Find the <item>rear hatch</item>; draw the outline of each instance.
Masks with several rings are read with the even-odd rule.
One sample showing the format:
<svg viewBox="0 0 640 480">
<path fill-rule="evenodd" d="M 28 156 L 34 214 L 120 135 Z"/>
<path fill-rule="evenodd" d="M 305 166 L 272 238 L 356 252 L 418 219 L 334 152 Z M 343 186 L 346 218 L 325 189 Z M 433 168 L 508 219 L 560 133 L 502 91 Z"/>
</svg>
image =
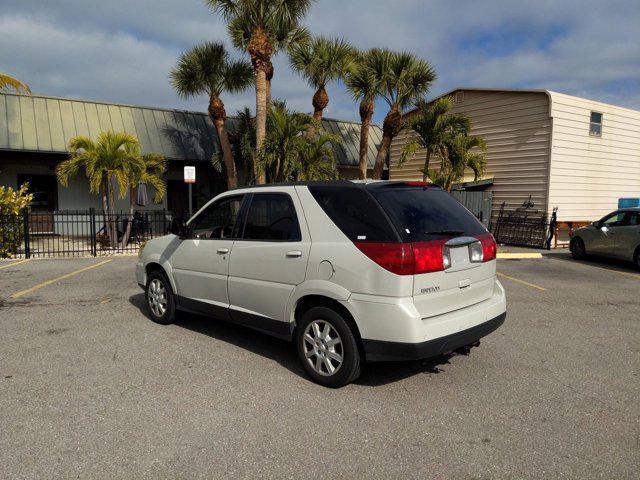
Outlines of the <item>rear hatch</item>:
<svg viewBox="0 0 640 480">
<path fill-rule="evenodd" d="M 481 223 L 463 206 L 444 190 L 429 184 L 409 182 L 405 183 L 377 183 L 368 185 L 368 189 L 379 202 L 402 238 L 402 242 L 411 244 L 414 256 L 413 293 L 414 303 L 423 318 L 439 315 L 478 303 L 491 297 L 493 293 L 496 270 L 495 262 L 496 246 L 494 239 Z"/>
</svg>

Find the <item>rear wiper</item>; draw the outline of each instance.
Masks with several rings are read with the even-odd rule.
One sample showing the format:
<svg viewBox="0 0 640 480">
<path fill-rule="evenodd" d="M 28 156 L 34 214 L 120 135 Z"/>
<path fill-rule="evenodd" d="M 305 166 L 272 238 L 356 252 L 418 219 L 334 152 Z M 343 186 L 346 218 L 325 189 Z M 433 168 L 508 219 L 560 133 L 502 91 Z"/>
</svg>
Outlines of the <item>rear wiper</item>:
<svg viewBox="0 0 640 480">
<path fill-rule="evenodd" d="M 429 235 L 449 235 L 453 236 L 454 235 L 460 235 L 464 233 L 464 231 L 458 230 L 433 230 L 435 231 L 430 231 L 424 232 L 424 234 Z"/>
</svg>

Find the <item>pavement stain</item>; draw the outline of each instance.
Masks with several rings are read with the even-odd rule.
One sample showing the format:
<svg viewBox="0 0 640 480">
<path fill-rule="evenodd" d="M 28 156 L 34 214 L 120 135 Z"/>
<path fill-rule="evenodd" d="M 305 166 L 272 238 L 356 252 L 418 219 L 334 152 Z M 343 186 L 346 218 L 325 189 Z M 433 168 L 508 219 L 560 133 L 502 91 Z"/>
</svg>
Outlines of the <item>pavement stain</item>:
<svg viewBox="0 0 640 480">
<path fill-rule="evenodd" d="M 51 328 L 53 329 L 49 329 L 45 330 L 45 334 L 50 335 L 56 335 L 64 333 L 70 330 L 70 328 Z"/>
</svg>

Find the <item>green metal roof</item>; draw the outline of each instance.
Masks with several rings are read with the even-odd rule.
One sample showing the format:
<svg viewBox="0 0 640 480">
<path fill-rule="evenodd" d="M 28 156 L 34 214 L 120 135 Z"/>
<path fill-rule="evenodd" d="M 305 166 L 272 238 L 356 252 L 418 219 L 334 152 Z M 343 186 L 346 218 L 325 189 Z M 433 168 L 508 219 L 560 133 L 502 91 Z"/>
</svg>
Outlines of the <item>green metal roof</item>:
<svg viewBox="0 0 640 480">
<path fill-rule="evenodd" d="M 136 135 L 140 141 L 143 153 L 154 152 L 163 154 L 166 158 L 175 160 L 208 161 L 219 148 L 215 129 L 206 113 L 61 98 L 36 95 L 23 95 L 8 93 L 0 93 L 0 150 L 65 153 L 70 139 L 78 134 L 96 138 L 101 130 L 125 131 Z M 358 166 L 359 136 L 359 124 L 326 118 L 322 123 L 324 129 L 338 136 L 342 144 L 334 146 L 339 166 Z M 380 127 L 372 126 L 370 130 L 368 164 L 373 168 L 378 147 L 381 141 L 382 133 Z M 228 122 L 233 122 L 234 118 L 229 118 Z"/>
</svg>

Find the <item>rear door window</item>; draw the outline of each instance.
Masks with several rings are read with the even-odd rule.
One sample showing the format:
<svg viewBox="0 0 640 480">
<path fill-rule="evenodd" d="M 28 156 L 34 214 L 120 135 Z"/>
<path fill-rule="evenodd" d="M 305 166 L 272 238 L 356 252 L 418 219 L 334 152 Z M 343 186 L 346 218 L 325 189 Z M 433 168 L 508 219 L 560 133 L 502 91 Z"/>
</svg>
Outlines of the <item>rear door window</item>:
<svg viewBox="0 0 640 480">
<path fill-rule="evenodd" d="M 377 202 L 364 188 L 339 186 L 308 186 L 309 190 L 315 199 L 324 211 L 340 230 L 353 242 L 398 242 L 399 238 L 389 221 Z"/>
<path fill-rule="evenodd" d="M 247 214 L 244 229 L 243 239 L 247 240 L 270 241 L 301 241 L 301 235 L 298 221 L 294 205 L 289 195 L 277 193 L 253 194 Z"/>
<path fill-rule="evenodd" d="M 371 191 L 387 213 L 404 241 L 415 242 L 465 235 L 479 235 L 487 232 L 483 225 L 464 206 L 442 189 L 435 187 L 412 186 L 399 184 L 391 184 L 387 186 L 372 187 Z"/>
</svg>

